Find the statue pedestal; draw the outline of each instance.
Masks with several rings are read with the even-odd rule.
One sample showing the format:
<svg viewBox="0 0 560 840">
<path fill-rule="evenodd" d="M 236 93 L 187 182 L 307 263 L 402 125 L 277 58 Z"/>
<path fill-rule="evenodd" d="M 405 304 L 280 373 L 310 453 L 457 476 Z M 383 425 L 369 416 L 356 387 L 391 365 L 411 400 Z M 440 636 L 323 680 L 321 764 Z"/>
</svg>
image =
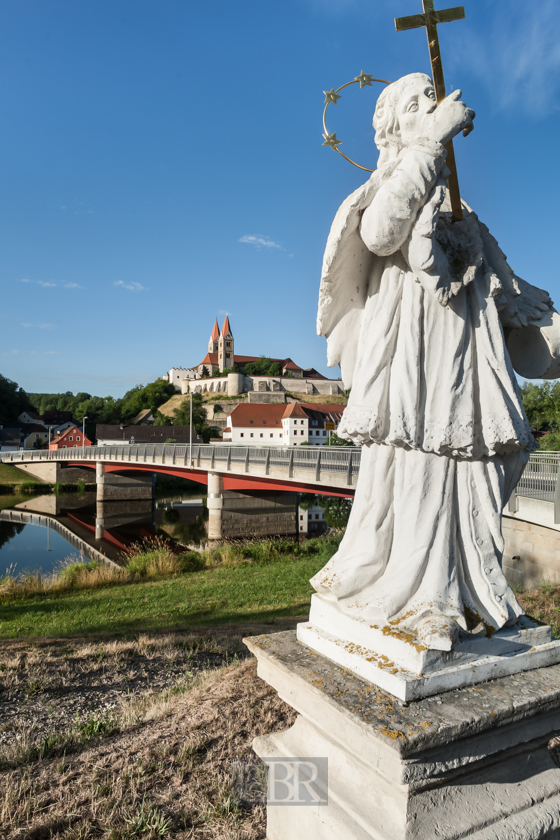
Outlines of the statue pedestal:
<svg viewBox="0 0 560 840">
<path fill-rule="evenodd" d="M 297 626 L 297 638 L 304 644 L 405 702 L 508 675 L 560 663 L 560 640 L 552 640 L 550 627 L 523 615 L 515 625 L 496 632 L 488 638 L 483 628 L 477 635 L 462 634 L 450 652 L 428 650 L 412 633 L 401 629 L 396 625 L 387 625 L 380 616 L 379 623 L 349 616 L 341 611 L 335 601 L 321 595 L 313 595 L 309 622 Z"/>
<path fill-rule="evenodd" d="M 547 742 L 560 728 L 560 665 L 554 665 L 451 691 L 403 705 L 392 696 L 300 643 L 293 631 L 249 638 L 245 643 L 258 659 L 258 672 L 300 715 L 291 729 L 255 739 L 254 749 L 261 758 L 328 758 L 328 805 L 274 804 L 267 807 L 267 840 L 404 840 L 460 840 L 467 837 L 482 840 L 560 840 L 560 771 L 549 756 Z"/>
</svg>

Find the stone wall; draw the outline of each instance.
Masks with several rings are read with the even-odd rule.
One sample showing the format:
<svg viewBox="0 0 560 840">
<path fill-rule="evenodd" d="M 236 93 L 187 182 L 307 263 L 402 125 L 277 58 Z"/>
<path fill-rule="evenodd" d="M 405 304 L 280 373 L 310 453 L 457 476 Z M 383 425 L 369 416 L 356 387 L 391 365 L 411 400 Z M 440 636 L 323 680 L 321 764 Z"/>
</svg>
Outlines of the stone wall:
<svg viewBox="0 0 560 840">
<path fill-rule="evenodd" d="M 539 585 L 544 581 L 560 584 L 560 531 L 503 514 L 502 527 L 505 543 L 505 551 L 503 561 L 503 569 L 509 582 L 513 585 L 528 588 Z"/>
<path fill-rule="evenodd" d="M 242 493 L 231 491 L 223 491 L 222 523 L 222 539 L 259 538 L 270 536 L 286 536 L 295 537 L 297 533 L 298 493 L 279 493 L 260 491 Z"/>
<path fill-rule="evenodd" d="M 253 404 L 271 404 L 286 403 L 286 398 L 284 392 L 274 392 L 248 391 L 248 403 Z"/>
<path fill-rule="evenodd" d="M 223 393 L 229 396 L 236 396 L 250 391 L 263 392 L 280 392 L 287 391 L 304 395 L 308 394 L 335 395 L 342 393 L 342 381 L 336 380 L 302 379 L 295 377 L 258 377 L 244 376 L 240 374 L 230 374 L 226 377 L 214 377 L 197 380 L 182 380 L 181 385 L 181 393 L 186 394 L 191 387 L 195 393 Z"/>
</svg>

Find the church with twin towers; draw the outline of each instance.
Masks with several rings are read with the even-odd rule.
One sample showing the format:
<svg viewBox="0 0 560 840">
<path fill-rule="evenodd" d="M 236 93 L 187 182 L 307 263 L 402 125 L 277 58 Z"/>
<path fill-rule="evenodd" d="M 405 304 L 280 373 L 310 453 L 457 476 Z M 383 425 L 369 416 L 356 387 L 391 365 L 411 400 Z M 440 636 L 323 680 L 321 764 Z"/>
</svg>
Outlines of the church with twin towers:
<svg viewBox="0 0 560 840">
<path fill-rule="evenodd" d="M 247 393 L 250 401 L 267 402 L 284 401 L 285 391 L 303 395 L 336 395 L 342 393 L 343 387 L 340 379 L 329 379 L 313 368 L 301 368 L 290 357 L 276 358 L 251 355 L 240 355 L 235 353 L 235 341 L 229 317 L 227 314 L 220 330 L 217 318 L 210 333 L 206 354 L 198 364 L 191 367 L 173 367 L 163 378 L 173 384 L 177 391 L 185 394 L 191 391 L 198 393 L 221 392 L 230 396 L 237 396 Z"/>
</svg>

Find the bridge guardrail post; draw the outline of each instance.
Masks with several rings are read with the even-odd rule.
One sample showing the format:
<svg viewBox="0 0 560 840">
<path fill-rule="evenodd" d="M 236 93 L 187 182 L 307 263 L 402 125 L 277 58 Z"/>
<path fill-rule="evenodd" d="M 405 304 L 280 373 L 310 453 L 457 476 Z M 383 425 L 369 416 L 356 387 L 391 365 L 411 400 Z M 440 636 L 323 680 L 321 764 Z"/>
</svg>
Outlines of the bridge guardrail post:
<svg viewBox="0 0 560 840">
<path fill-rule="evenodd" d="M 289 478 L 293 478 L 294 468 L 294 450 L 292 449 L 291 448 L 290 455 L 288 471 L 288 476 Z"/>
<path fill-rule="evenodd" d="M 517 488 L 514 488 L 509 499 L 507 508 L 508 512 L 513 513 L 517 513 L 519 506 L 518 499 Z M 555 523 L 556 521 L 556 501 L 555 503 Z M 556 496 L 558 493 L 558 485 L 557 483 Z"/>
<path fill-rule="evenodd" d="M 270 449 L 267 449 L 267 453 L 265 463 L 265 475 L 269 475 L 270 471 Z"/>
<path fill-rule="evenodd" d="M 321 449 L 319 446 L 317 449 L 317 454 L 316 473 L 315 477 L 316 481 L 320 481 L 321 465 Z"/>
<path fill-rule="evenodd" d="M 348 454 L 349 455 L 348 459 L 348 463 L 346 480 L 347 486 L 351 486 L 353 482 L 353 452 L 350 451 Z"/>
<path fill-rule="evenodd" d="M 555 491 L 554 500 L 554 524 L 560 524 L 560 454 L 557 458 L 557 471 Z"/>
<path fill-rule="evenodd" d="M 245 473 L 249 473 L 250 459 L 249 448 L 247 447 L 245 459 L 245 465 L 244 469 Z"/>
<path fill-rule="evenodd" d="M 231 468 L 231 446 L 228 450 L 226 465 L 226 468 L 229 472 Z"/>
</svg>

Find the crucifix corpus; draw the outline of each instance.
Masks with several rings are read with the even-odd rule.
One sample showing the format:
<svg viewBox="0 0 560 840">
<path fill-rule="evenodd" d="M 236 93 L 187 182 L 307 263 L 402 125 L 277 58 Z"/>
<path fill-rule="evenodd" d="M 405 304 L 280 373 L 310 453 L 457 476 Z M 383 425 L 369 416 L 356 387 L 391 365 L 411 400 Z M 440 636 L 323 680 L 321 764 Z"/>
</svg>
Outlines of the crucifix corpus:
<svg viewBox="0 0 560 840">
<path fill-rule="evenodd" d="M 435 10 L 433 0 L 422 0 L 424 13 L 395 19 L 396 30 L 401 31 L 425 27 L 427 35 L 436 100 L 438 104 L 446 98 L 446 94 L 442 61 L 437 26 L 441 23 L 457 21 L 465 18 L 465 11 L 463 6 L 442 10 Z M 453 144 L 452 140 L 446 145 L 447 153 L 447 158 L 446 162 L 451 174 L 448 183 L 450 194 L 453 216 L 455 220 L 461 220 L 463 217 Z M 469 129 L 463 129 L 464 136 L 469 133 Z"/>
</svg>

